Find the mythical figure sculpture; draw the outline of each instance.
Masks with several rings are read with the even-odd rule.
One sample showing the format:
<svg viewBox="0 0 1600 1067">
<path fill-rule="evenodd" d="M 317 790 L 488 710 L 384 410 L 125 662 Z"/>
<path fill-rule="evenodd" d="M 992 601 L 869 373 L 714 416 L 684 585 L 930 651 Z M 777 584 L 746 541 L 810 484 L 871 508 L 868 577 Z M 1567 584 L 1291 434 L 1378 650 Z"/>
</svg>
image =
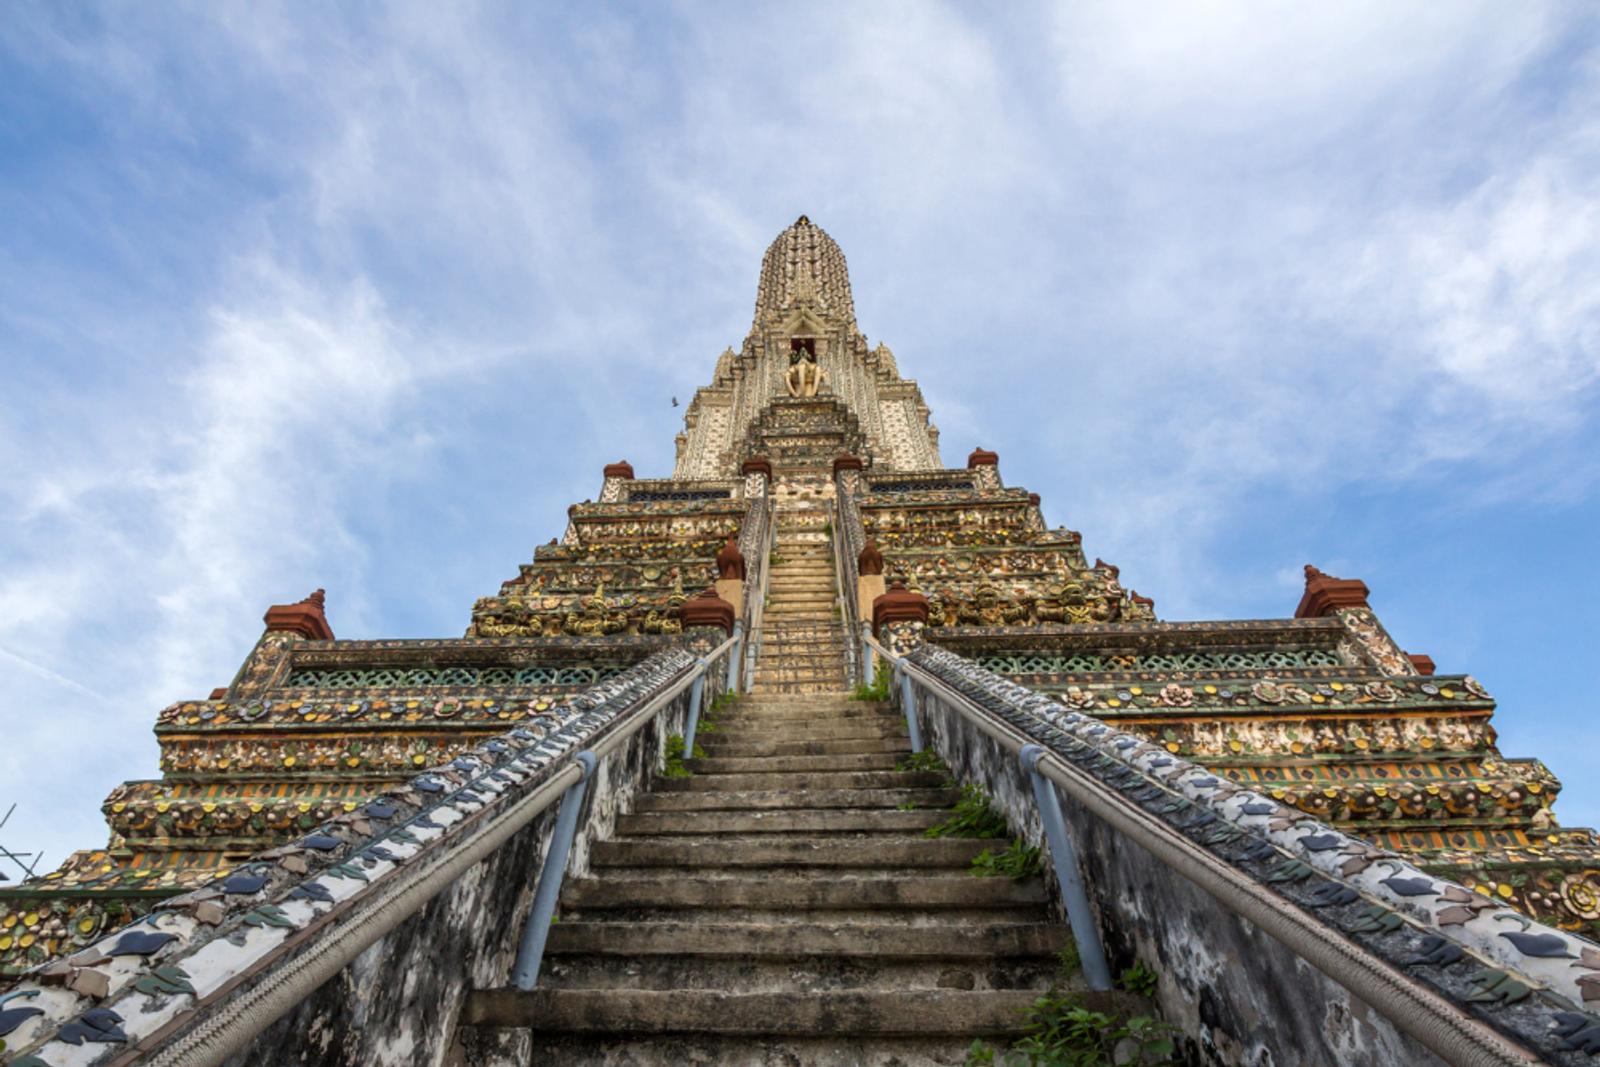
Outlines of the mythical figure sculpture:
<svg viewBox="0 0 1600 1067">
<path fill-rule="evenodd" d="M 790 395 L 796 397 L 815 397 L 819 389 L 826 377 L 826 372 L 818 365 L 816 354 L 803 347 L 790 352 L 790 366 L 785 379 Z"/>
</svg>

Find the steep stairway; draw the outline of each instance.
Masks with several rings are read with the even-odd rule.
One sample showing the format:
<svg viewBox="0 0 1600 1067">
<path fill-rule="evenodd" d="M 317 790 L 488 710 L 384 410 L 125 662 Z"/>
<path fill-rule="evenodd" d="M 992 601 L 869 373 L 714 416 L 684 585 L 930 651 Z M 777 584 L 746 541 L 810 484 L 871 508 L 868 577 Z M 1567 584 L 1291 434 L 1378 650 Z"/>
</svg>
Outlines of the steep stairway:
<svg viewBox="0 0 1600 1067">
<path fill-rule="evenodd" d="M 775 548 L 762 627 L 762 647 L 753 686 L 756 693 L 798 693 L 844 689 L 844 655 L 846 634 L 841 619 L 833 562 L 828 541 L 817 530 L 818 517 L 802 512 L 778 513 Z"/>
<path fill-rule="evenodd" d="M 970 862 L 983 849 L 1004 849 L 1008 841 L 925 837 L 924 830 L 947 819 L 959 795 L 942 772 L 900 768 L 909 754 L 903 721 L 886 706 L 833 692 L 751 694 L 728 709 L 699 736 L 704 757 L 689 761 L 690 778 L 659 778 L 631 814 L 620 816 L 615 839 L 595 844 L 589 876 L 568 880 L 536 991 L 494 990 L 474 993 L 463 1021 L 478 1037 L 526 1028 L 532 1058 L 467 1057 L 468 1064 L 542 1064 L 928 1065 L 962 1064 L 973 1038 L 1004 1041 L 1020 1033 L 1024 1009 L 1058 977 L 1066 930 L 1052 921 L 1042 882 L 972 876 Z"/>
</svg>

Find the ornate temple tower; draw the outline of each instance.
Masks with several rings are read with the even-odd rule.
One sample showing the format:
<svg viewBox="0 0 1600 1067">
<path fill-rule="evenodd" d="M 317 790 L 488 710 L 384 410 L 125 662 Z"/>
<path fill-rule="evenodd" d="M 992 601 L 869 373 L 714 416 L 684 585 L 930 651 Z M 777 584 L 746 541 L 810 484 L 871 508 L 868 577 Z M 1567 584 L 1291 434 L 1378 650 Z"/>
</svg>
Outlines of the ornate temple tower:
<svg viewBox="0 0 1600 1067">
<path fill-rule="evenodd" d="M 828 421 L 861 434 L 861 449 L 877 469 L 926 471 L 940 467 L 937 429 L 929 423 L 929 410 L 914 380 L 900 378 L 892 352 L 883 343 L 871 348 L 857 324 L 845 257 L 835 241 L 803 215 L 768 247 L 762 261 L 752 326 L 737 354 L 730 348 L 718 359 L 712 384 L 699 390 L 687 409 L 685 430 L 677 439 L 676 479 L 724 478 L 738 471 L 742 460 L 764 448 L 764 437 L 775 434 L 779 422 L 813 425 Z M 823 398 L 824 403 L 773 409 L 773 400 Z"/>
<path fill-rule="evenodd" d="M 1016 1031 L 1021 1012 L 1056 981 L 1064 934 L 1047 881 L 1023 862 L 1048 845 L 1058 888 L 1076 850 L 1098 904 L 1066 900 L 1080 948 L 1099 928 L 1171 966 L 1163 1009 L 1206 1040 L 1265 1051 L 1206 1062 L 1531 1062 L 1475 1053 L 1505 1034 L 1566 1064 L 1576 1048 L 1600 1054 L 1600 1021 L 1573 1008 L 1599 999 L 1600 892 L 1600 839 L 1554 820 L 1558 782 L 1542 764 L 1498 751 L 1485 686 L 1405 651 L 1379 620 L 1364 583 L 1306 567 L 1304 596 L 1283 618 L 1166 622 L 1070 529 L 1046 527 L 1038 495 L 1004 482 L 997 453 L 980 448 L 946 469 L 921 391 L 859 328 L 843 252 L 803 215 L 763 255 L 751 330 L 689 404 L 672 478 L 640 479 L 625 460 L 604 467 L 600 489 L 496 591 L 475 601 L 460 639 L 335 640 L 323 591 L 267 610 L 264 631 L 228 685 L 159 711 L 160 777 L 116 785 L 104 805 L 110 841 L 0 896 L 0 974 L 21 980 L 0 1002 L 0 1051 L 29 1066 L 225 1061 L 242 1067 L 611 1062 L 618 1042 L 664 1040 L 639 1062 L 682 1062 L 687 1033 L 705 1062 L 774 1062 L 773 1032 L 798 1040 L 791 1062 L 831 1061 L 853 1026 L 858 1062 L 885 1062 L 937 1029 L 938 1063 L 958 1062 L 973 1036 Z M 937 840 L 960 784 L 984 804 L 987 841 Z M 536 865 L 560 888 L 575 835 L 571 923 L 531 906 Z M 503 1058 L 494 1043 L 518 1027 L 558 1051 L 588 1041 L 594 1059 Z M 1029 883 L 948 875 L 1000 871 L 991 847 L 1017 859 Z M 549 975 L 521 951 L 549 937 L 568 964 Z M 1461 1058 L 1399 1055 L 1411 1038 Z M 1076 802 L 1049 816 L 1057 786 Z"/>
</svg>

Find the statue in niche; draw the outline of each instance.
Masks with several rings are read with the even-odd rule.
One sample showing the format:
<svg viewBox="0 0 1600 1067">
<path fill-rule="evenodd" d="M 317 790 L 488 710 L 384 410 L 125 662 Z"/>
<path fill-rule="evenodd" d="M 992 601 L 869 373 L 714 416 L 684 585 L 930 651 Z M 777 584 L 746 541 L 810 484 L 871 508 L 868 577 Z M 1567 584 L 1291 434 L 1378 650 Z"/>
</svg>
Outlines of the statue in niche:
<svg viewBox="0 0 1600 1067">
<path fill-rule="evenodd" d="M 817 363 L 817 357 L 811 348 L 801 345 L 794 348 L 790 354 L 790 365 L 785 378 L 789 394 L 794 397 L 815 397 L 826 376 L 824 371 Z"/>
</svg>

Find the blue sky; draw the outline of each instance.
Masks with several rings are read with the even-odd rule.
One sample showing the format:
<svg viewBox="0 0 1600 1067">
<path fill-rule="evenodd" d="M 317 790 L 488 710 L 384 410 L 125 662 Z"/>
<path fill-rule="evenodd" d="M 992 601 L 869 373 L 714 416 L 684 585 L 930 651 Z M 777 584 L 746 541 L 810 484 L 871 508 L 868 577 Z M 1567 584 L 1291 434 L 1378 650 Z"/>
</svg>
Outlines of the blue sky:
<svg viewBox="0 0 1600 1067">
<path fill-rule="evenodd" d="M 644 477 L 668 474 L 683 400 L 748 329 L 761 251 L 802 211 L 844 246 L 863 330 L 924 385 L 951 465 L 977 445 L 999 450 L 1006 479 L 1043 493 L 1048 520 L 1074 528 L 1168 619 L 1282 617 L 1298 602 L 1303 563 L 1369 582 L 1373 605 L 1401 643 L 1489 686 L 1505 753 L 1541 756 L 1568 784 L 1557 810 L 1568 824 L 1600 824 L 1600 729 L 1591 711 L 1600 505 L 1600 20 L 1583 4 L 1229 4 L 896 5 L 710 6 L 8 4 L 0 29 L 0 803 L 20 806 L 3 840 L 59 859 L 106 839 L 98 805 L 116 782 L 156 775 L 155 712 L 226 683 L 259 632 L 262 610 L 323 586 L 340 637 L 459 635 L 471 606 L 562 527 L 566 505 L 597 493 L 602 464 L 627 457 Z"/>
</svg>

